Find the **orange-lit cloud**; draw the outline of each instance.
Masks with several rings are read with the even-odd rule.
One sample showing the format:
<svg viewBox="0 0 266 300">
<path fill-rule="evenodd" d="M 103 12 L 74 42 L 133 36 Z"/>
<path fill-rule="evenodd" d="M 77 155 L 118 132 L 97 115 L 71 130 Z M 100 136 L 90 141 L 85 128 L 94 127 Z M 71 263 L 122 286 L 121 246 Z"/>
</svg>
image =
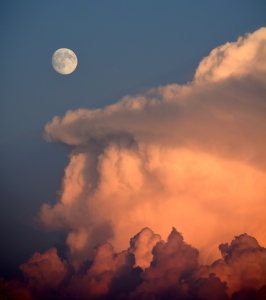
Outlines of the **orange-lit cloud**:
<svg viewBox="0 0 266 300">
<path fill-rule="evenodd" d="M 57 141 L 72 146 L 69 164 L 65 170 L 59 201 L 53 206 L 46 204 L 42 206 L 39 217 L 45 228 L 66 230 L 68 234 L 66 242 L 69 248 L 69 259 L 76 269 L 84 259 L 91 259 L 93 247 L 100 242 L 111 242 L 116 252 L 126 248 L 129 238 L 145 227 L 149 227 L 165 239 L 172 226 L 184 234 L 185 240 L 201 251 L 200 262 L 210 263 L 219 256 L 218 245 L 242 233 L 246 233 L 256 237 L 260 244 L 266 245 L 265 235 L 266 229 L 265 219 L 266 145 L 265 133 L 266 125 L 265 91 L 266 77 L 265 55 L 266 51 L 266 28 L 262 28 L 232 43 L 228 43 L 215 49 L 201 61 L 196 71 L 194 80 L 186 85 L 173 84 L 152 89 L 143 94 L 132 96 L 126 96 L 116 103 L 101 109 L 92 110 L 84 109 L 69 111 L 61 118 L 56 116 L 45 128 L 45 138 L 49 141 Z M 136 265 L 147 267 L 152 256 L 138 251 Z"/>
<path fill-rule="evenodd" d="M 256 239 L 245 234 L 242 234 L 233 240 L 230 245 L 226 244 L 221 244 L 219 248 L 222 254 L 223 258 L 214 262 L 211 266 L 201 266 L 198 271 L 196 276 L 199 278 L 208 277 L 210 273 L 215 273 L 222 281 L 227 283 L 228 288 L 227 292 L 229 295 L 244 288 L 254 288 L 258 289 L 266 285 L 266 249 L 262 247 L 257 243 Z"/>
<path fill-rule="evenodd" d="M 94 250 L 92 261 L 85 261 L 76 271 L 68 262 L 60 260 L 55 249 L 50 249 L 43 254 L 36 253 L 20 267 L 25 278 L 23 282 L 16 280 L 6 281 L 0 278 L 1 299 L 25 299 L 29 300 L 40 299 L 67 299 L 112 300 L 116 299 L 129 300 L 160 299 L 197 300 L 224 300 L 265 299 L 266 293 L 266 249 L 260 246 L 255 239 L 245 234 L 236 237 L 230 244 L 221 244 L 219 248 L 223 257 L 216 261 L 210 266 L 200 266 L 198 261 L 199 251 L 186 243 L 180 233 L 174 227 L 166 242 L 162 240 L 148 228 L 145 228 L 131 239 L 129 248 L 118 253 L 114 253 L 113 246 L 109 243 L 99 244 Z M 136 262 L 136 256 L 132 252 L 133 248 L 135 253 L 151 255 L 151 263 L 147 268 L 143 269 L 134 266 Z M 156 238 L 158 241 L 151 250 L 150 246 Z"/>
<path fill-rule="evenodd" d="M 58 257 L 56 248 L 51 248 L 43 254 L 36 253 L 32 255 L 32 257 L 25 263 L 20 266 L 20 270 L 22 270 L 25 276 L 29 281 L 28 283 L 31 290 L 35 290 L 35 288 L 38 292 L 45 291 L 49 286 L 49 289 L 56 290 L 63 280 L 67 272 L 67 266 L 66 262 L 62 262 L 60 258 Z"/>
</svg>

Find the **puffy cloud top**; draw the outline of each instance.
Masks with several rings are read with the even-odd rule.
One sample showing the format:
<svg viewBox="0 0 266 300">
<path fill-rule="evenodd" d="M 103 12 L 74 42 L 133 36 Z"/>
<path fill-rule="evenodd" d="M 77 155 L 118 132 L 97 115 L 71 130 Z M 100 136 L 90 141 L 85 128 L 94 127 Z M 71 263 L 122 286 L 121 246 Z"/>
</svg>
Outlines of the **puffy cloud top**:
<svg viewBox="0 0 266 300">
<path fill-rule="evenodd" d="M 227 43 L 211 51 L 210 55 L 202 60 L 197 68 L 194 79 L 197 83 L 203 83 L 208 81 L 213 82 L 223 80 L 229 77 L 238 78 L 251 74 L 255 72 L 262 77 L 266 70 L 265 58 L 266 52 L 266 28 L 261 28 L 252 34 L 248 34 L 244 37 L 239 37 L 238 42 Z"/>
</svg>

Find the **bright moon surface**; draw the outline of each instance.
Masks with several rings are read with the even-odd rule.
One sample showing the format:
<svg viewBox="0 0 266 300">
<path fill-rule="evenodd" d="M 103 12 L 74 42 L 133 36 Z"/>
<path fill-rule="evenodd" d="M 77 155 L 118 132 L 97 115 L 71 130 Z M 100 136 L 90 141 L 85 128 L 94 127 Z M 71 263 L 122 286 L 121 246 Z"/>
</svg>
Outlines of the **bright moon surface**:
<svg viewBox="0 0 266 300">
<path fill-rule="evenodd" d="M 64 75 L 72 73 L 76 68 L 78 62 L 76 54 L 71 50 L 66 48 L 61 48 L 54 52 L 54 53 L 52 57 L 52 64 L 54 69 L 59 73 Z"/>
</svg>

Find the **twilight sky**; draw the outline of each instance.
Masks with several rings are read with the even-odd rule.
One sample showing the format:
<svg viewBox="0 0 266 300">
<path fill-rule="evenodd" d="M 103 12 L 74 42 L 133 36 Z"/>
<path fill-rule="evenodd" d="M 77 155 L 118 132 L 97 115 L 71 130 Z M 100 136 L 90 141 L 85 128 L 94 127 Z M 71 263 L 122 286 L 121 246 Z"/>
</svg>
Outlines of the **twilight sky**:
<svg viewBox="0 0 266 300">
<path fill-rule="evenodd" d="M 151 249 L 159 240 L 166 240 L 173 227 L 182 234 L 186 242 L 199 250 L 199 263 L 210 264 L 231 249 L 217 247 L 223 243 L 230 243 L 234 237 L 246 233 L 256 238 L 259 244 L 265 247 L 265 130 L 265 51 L 266 27 L 264 1 L 64 1 L 2 1 L 0 5 L 0 46 L 1 68 L 0 74 L 1 142 L 0 169 L 1 200 L 0 204 L 1 224 L 0 276 L 10 278 L 20 274 L 18 267 L 26 274 L 30 274 L 26 262 L 35 251 L 53 258 L 62 274 L 70 266 L 77 270 L 85 260 L 92 259 L 94 247 L 99 243 L 111 242 L 116 253 L 129 248 L 129 240 L 144 228 L 143 236 L 149 236 L 149 250 L 143 254 L 140 247 L 131 246 L 129 253 L 134 253 L 137 267 L 147 268 L 152 258 Z M 79 64 L 72 74 L 64 76 L 54 71 L 51 64 L 52 53 L 59 48 L 68 48 L 76 52 Z M 142 282 L 130 297 L 137 297 L 146 285 Z M 157 271 L 149 270 L 144 278 L 152 278 Z M 208 276 L 205 269 L 198 269 L 198 276 Z M 53 247 L 57 247 L 59 258 L 68 260 L 63 266 Z M 240 289 L 228 283 L 230 293 Z M 168 241 L 179 238 L 173 230 Z M 66 294 L 73 298 L 71 286 Z M 96 256 L 94 263 L 98 273 Z"/>
</svg>

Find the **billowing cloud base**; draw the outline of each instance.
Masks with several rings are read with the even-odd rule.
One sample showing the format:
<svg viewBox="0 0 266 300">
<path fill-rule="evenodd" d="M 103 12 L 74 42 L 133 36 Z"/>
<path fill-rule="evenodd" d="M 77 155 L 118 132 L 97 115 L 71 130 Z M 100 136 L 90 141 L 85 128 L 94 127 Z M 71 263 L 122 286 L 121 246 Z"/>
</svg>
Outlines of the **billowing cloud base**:
<svg viewBox="0 0 266 300">
<path fill-rule="evenodd" d="M 256 239 L 245 234 L 236 237 L 230 244 L 221 244 L 219 248 L 223 257 L 209 266 L 199 266 L 198 258 L 199 254 L 198 250 L 185 243 L 181 234 L 173 228 L 166 243 L 149 228 L 145 228 L 130 240 L 130 247 L 122 252 L 114 253 L 113 246 L 109 243 L 100 244 L 95 248 L 92 261 L 86 261 L 76 270 L 67 262 L 60 259 L 55 248 L 50 249 L 43 254 L 36 253 L 25 263 L 20 266 L 24 276 L 24 282 L 0 280 L 0 286 L 3 290 L 1 299 L 84 299 L 128 299 L 132 300 L 161 299 L 197 300 L 202 299 L 208 300 L 251 299 L 265 299 L 266 293 L 266 250 L 257 243 Z M 145 261 L 145 257 L 153 258 L 150 264 L 145 270 L 135 266 L 138 264 L 136 257 Z"/>
<path fill-rule="evenodd" d="M 78 288 L 79 294 L 76 299 L 90 299 L 115 295 L 121 299 L 190 299 L 229 299 L 241 299 L 244 288 L 249 293 L 264 293 L 258 291 L 265 284 L 260 276 L 266 270 L 257 266 L 257 261 L 265 260 L 265 252 L 257 244 L 265 246 L 266 183 L 266 105 L 265 101 L 266 71 L 265 57 L 266 49 L 266 27 L 217 48 L 200 62 L 192 82 L 185 85 L 172 84 L 148 90 L 144 94 L 126 96 L 116 103 L 101 109 L 68 111 L 64 117 L 55 117 L 45 127 L 44 137 L 48 141 L 64 144 L 71 148 L 69 164 L 66 168 L 58 200 L 54 206 L 44 203 L 39 214 L 39 221 L 46 229 L 61 230 L 67 232 L 68 263 L 61 261 L 53 249 L 42 255 L 36 253 L 21 269 L 27 278 L 27 291 L 34 294 L 41 290 L 46 291 L 51 277 L 55 287 L 49 287 L 52 296 L 60 286 L 59 300 L 63 293 L 72 300 Z M 182 233 L 187 243 L 195 246 L 201 253 L 184 243 L 182 236 L 173 230 L 166 244 L 161 239 L 165 240 L 173 225 Z M 217 260 L 220 256 L 217 246 L 244 232 L 229 245 L 219 246 L 224 260 Z M 140 231 L 139 235 L 132 239 L 130 248 L 126 251 L 130 237 Z M 209 264 L 215 260 L 214 265 L 198 268 L 198 264 Z M 99 243 L 103 244 L 93 252 L 93 247 Z M 41 269 L 43 281 L 37 281 Z M 82 264 L 93 259 L 91 266 Z M 158 235 L 152 233 L 147 227 L 152 228 Z"/>
</svg>

